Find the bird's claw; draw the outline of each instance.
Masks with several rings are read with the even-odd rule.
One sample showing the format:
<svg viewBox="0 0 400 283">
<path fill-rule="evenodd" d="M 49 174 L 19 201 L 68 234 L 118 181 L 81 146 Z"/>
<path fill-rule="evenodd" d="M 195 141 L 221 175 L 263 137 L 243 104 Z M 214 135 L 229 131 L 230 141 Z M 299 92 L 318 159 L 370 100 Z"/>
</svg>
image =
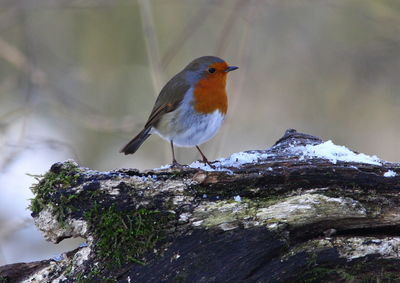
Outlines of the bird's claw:
<svg viewBox="0 0 400 283">
<path fill-rule="evenodd" d="M 204 157 L 202 161 L 205 165 L 206 164 L 212 168 L 213 169 L 217 168 L 212 164 L 205 158 Z"/>
<path fill-rule="evenodd" d="M 171 166 L 171 168 L 182 169 L 187 165 L 183 165 L 179 163 L 175 160 L 173 160 Z"/>
</svg>

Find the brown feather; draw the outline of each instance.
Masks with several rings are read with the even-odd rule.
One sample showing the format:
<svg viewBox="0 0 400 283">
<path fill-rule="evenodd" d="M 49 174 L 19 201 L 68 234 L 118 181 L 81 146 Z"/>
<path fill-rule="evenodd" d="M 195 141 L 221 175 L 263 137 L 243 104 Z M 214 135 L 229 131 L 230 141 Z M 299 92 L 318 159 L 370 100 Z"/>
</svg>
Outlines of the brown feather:
<svg viewBox="0 0 400 283">
<path fill-rule="evenodd" d="M 144 128 L 143 130 L 128 143 L 120 150 L 120 152 L 126 154 L 124 155 L 136 153 L 137 150 L 150 135 L 149 132 L 151 129 L 152 128 Z"/>
<path fill-rule="evenodd" d="M 175 110 L 179 105 L 183 99 L 186 92 L 190 87 L 185 81 L 182 77 L 182 73 L 179 73 L 167 83 L 161 91 L 156 101 L 152 111 L 145 125 L 144 129 L 127 144 L 122 148 L 120 152 L 127 154 L 134 154 L 137 150 L 143 143 L 151 134 L 150 131 L 152 127 L 156 127 L 158 122 L 163 115 L 167 113 Z"/>
<path fill-rule="evenodd" d="M 156 101 L 152 111 L 144 128 L 152 126 L 156 127 L 157 123 L 162 116 L 167 113 L 175 110 L 179 106 L 183 99 L 186 92 L 190 87 L 184 78 L 183 72 L 180 72 L 175 76 L 164 86 L 159 95 Z"/>
</svg>

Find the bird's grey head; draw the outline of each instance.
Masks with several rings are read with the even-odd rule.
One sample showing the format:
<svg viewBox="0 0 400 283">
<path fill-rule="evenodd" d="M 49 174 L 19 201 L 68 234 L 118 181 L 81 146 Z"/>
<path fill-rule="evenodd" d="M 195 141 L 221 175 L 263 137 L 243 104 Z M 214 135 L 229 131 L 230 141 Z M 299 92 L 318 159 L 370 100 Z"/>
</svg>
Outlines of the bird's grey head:
<svg viewBox="0 0 400 283">
<path fill-rule="evenodd" d="M 228 72 L 237 69 L 237 67 L 231 66 L 231 67 L 222 59 L 218 57 L 214 56 L 203 56 L 195 59 L 186 66 L 183 71 L 187 80 L 191 83 L 197 82 L 201 78 L 205 75 L 211 74 L 215 72 Z"/>
</svg>

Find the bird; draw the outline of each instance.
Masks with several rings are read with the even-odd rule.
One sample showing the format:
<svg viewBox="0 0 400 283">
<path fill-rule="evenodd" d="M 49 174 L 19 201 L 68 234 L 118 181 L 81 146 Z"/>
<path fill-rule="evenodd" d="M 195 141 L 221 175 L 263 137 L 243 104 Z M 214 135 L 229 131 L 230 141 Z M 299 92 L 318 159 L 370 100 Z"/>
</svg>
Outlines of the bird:
<svg viewBox="0 0 400 283">
<path fill-rule="evenodd" d="M 172 166 L 183 166 L 176 161 L 175 155 L 174 146 L 183 147 L 196 147 L 200 154 L 204 163 L 213 167 L 198 146 L 213 138 L 223 123 L 228 109 L 228 101 L 226 89 L 227 74 L 230 72 L 239 68 L 235 66 L 229 66 L 227 62 L 220 58 L 215 56 L 202 56 L 192 61 L 181 71 L 169 80 L 160 92 L 156 100 L 153 108 L 143 129 L 128 143 L 119 152 L 126 154 L 134 154 L 148 137 L 153 134 L 157 134 L 170 143 L 172 154 Z"/>
</svg>

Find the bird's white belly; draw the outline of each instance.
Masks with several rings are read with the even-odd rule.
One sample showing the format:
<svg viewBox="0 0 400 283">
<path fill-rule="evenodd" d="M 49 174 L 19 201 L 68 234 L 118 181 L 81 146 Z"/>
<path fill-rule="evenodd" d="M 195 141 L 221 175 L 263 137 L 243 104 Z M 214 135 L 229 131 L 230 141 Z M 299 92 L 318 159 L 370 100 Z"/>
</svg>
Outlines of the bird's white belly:
<svg viewBox="0 0 400 283">
<path fill-rule="evenodd" d="M 170 141 L 172 140 L 175 145 L 183 147 L 192 147 L 204 143 L 213 137 L 221 126 L 226 116 L 217 110 L 209 114 L 199 114 L 191 110 L 188 111 L 182 111 L 178 114 L 173 112 L 165 114 L 157 127 L 157 129 L 153 127 L 153 132 L 156 133 L 166 140 Z"/>
</svg>

